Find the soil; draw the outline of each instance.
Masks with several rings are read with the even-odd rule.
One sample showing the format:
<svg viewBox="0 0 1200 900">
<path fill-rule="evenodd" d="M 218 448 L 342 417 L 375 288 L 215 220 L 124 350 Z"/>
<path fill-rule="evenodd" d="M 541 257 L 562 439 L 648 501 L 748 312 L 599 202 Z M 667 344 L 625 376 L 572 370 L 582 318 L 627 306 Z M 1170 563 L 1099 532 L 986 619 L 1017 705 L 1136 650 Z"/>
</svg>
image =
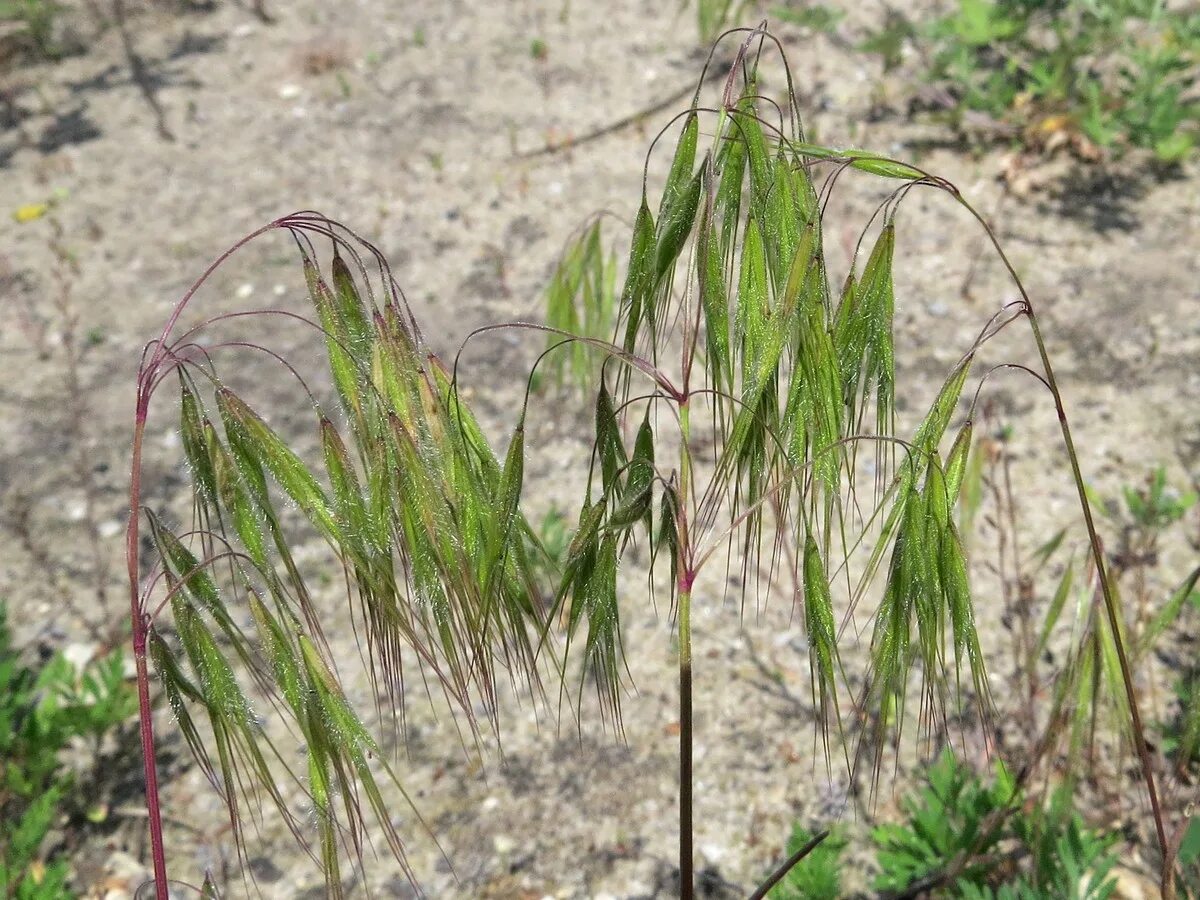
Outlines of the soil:
<svg viewBox="0 0 1200 900">
<path fill-rule="evenodd" d="M 670 2 L 389 4 L 298 1 L 271 5 L 271 24 L 233 1 L 182 12 L 129 5 L 128 42 L 108 27 L 79 54 L 53 64 L 13 66 L 0 83 L 8 106 L 0 139 L 0 589 L 21 643 L 91 648 L 119 630 L 128 589 L 122 564 L 134 382 L 140 353 L 189 284 L 236 238 L 288 211 L 317 208 L 369 238 L 387 254 L 432 347 L 451 356 L 470 329 L 489 322 L 539 319 L 542 288 L 566 237 L 592 212 L 610 210 L 627 223 L 637 209 L 647 145 L 675 109 L 561 152 L 521 156 L 617 121 L 693 84 L 704 59 L 691 13 Z M 845 40 L 883 15 L 868 3 L 850 13 L 832 37 L 781 26 L 812 136 L 833 145 L 867 146 L 946 176 L 992 220 L 1039 313 L 1090 484 L 1107 497 L 1161 463 L 1178 486 L 1200 478 L 1199 174 L 1194 162 L 1169 176 L 1119 169 L 1109 175 L 1064 156 L 1034 164 L 997 149 L 972 151 L 900 113 L 903 92 Z M 593 722 L 556 724 L 507 697 L 503 752 L 464 753 L 452 723 L 411 706 L 414 720 L 396 765 L 445 855 L 397 805 L 415 873 L 429 897 L 671 897 L 675 888 L 677 693 L 665 597 L 649 604 L 642 575 L 632 562 L 624 568 L 626 646 L 636 692 L 625 701 L 623 739 Z M 697 857 L 709 896 L 744 896 L 779 857 L 794 820 L 819 828 L 843 813 L 852 833 L 891 813 L 915 763 L 908 753 L 874 802 L 848 793 L 836 761 L 828 778 L 815 732 L 804 637 L 784 586 L 765 612 L 706 598 L 697 610 Z M 988 316 L 1017 295 L 976 226 L 945 197 L 928 192 L 909 199 L 902 217 L 896 321 L 902 427 L 910 429 Z M 271 818 L 247 833 L 255 888 L 239 879 L 224 809 L 160 714 L 171 874 L 194 885 L 210 869 L 230 896 L 323 897 L 321 874 Z M 1066 526 L 1079 555 L 1083 537 L 1052 402 L 1031 377 L 1003 369 L 985 387 L 997 423 L 1007 426 L 1025 552 Z M 552 391 L 534 417 L 525 497 L 534 510 L 575 507 L 569 488 L 580 476 L 589 445 L 588 413 Z M 205 317 L 259 304 L 301 309 L 304 289 L 292 247 L 279 235 L 251 244 L 215 275 L 191 310 Z M 75 854 L 77 884 L 94 897 L 130 896 L 148 861 L 137 790 L 126 781 L 109 822 Z M 538 341 L 507 335 L 472 344 L 464 363 L 476 411 L 493 435 L 508 433 Z M 1000 704 L 1011 688 L 1011 636 L 994 570 L 995 532 L 985 519 L 974 545 L 981 626 Z M 186 484 L 171 405 L 163 398 L 150 418 L 146 503 L 186 516 Z M 829 241 L 843 258 L 888 188 L 875 179 L 844 177 L 830 209 Z M 236 377 L 283 430 L 306 434 L 305 408 L 288 381 L 251 362 Z M 1194 565 L 1195 514 L 1165 541 L 1150 587 L 1160 595 Z M 409 896 L 412 888 L 383 850 L 352 883 L 355 895 Z M 313 341 L 301 330 L 247 326 L 302 362 L 314 362 Z M 1128 783 L 1116 815 L 1145 831 L 1146 812 L 1126 755 L 1112 765 Z M 988 358 L 1036 363 L 1028 333 L 1012 327 Z M 354 660 L 354 635 L 331 590 L 329 638 Z M 1150 854 L 1136 846 L 1124 856 L 1130 879 L 1150 873 Z M 648 168 L 652 197 L 669 164 L 669 151 L 652 155 Z M 866 886 L 869 856 L 857 850 L 850 886 Z M 49 201 L 48 214 L 17 225 L 18 207 Z M 1051 593 L 1061 562 L 1042 573 L 1036 595 Z M 698 586 L 702 598 L 728 594 L 716 576 Z M 627 229 L 616 221 L 608 231 L 623 257 Z M 1157 668 L 1159 694 L 1171 672 Z"/>
</svg>

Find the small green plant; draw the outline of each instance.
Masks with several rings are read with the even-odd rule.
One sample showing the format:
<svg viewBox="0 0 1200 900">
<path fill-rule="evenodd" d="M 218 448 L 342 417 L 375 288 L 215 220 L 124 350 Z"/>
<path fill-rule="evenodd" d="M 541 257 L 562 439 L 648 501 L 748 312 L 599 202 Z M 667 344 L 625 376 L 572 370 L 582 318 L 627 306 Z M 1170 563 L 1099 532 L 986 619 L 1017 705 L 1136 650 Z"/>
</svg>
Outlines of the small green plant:
<svg viewBox="0 0 1200 900">
<path fill-rule="evenodd" d="M 553 331 L 548 335 L 546 368 L 557 383 L 562 384 L 567 374 L 582 390 L 592 384 L 600 362 L 595 352 L 584 343 L 566 340 L 564 334 L 604 340 L 611 338 L 618 301 L 616 286 L 617 266 L 616 254 L 604 249 L 601 220 L 597 218 L 569 243 L 553 273 L 545 294 L 546 323 Z"/>
<path fill-rule="evenodd" d="M 1119 154 L 1130 148 L 1148 149 L 1161 163 L 1177 163 L 1192 151 L 1200 124 L 1200 105 L 1192 97 L 1200 51 L 1200 14 L 1170 9 L 1160 0 L 958 0 L 956 10 L 918 25 L 898 15 L 862 45 L 882 56 L 888 69 L 901 64 L 904 43 L 916 43 L 925 78 L 944 90 L 956 103 L 950 110 L 952 121 L 961 125 L 965 109 L 985 114 L 1001 125 L 996 134 L 1017 133 L 1028 146 L 1047 146 L 1061 133 L 1086 157 L 1092 145 Z"/>
<path fill-rule="evenodd" d="M 1125 672 L 1140 686 L 1150 715 L 1161 723 L 1167 709 L 1154 668 L 1174 637 L 1186 634 L 1190 606 L 1200 574 L 1198 566 L 1164 592 L 1154 582 L 1165 534 L 1177 529 L 1196 501 L 1191 494 L 1172 490 L 1162 467 L 1151 471 L 1140 485 L 1126 487 L 1112 499 L 1088 488 L 1093 506 L 1102 513 L 1108 548 L 1107 589 L 1115 615 L 1116 638 L 1103 591 L 1074 558 L 1060 559 L 1072 542 L 1065 528 L 1031 552 L 1023 549 L 1019 504 L 1012 491 L 1008 428 L 983 413 L 981 434 L 964 477 L 961 508 L 964 531 L 969 531 L 986 500 L 994 504 L 985 517 L 996 534 L 997 555 L 993 565 L 1000 578 L 1002 608 L 1001 623 L 1012 634 L 1015 696 L 1006 713 L 1025 723 L 1023 732 L 1031 738 L 1047 731 L 1063 738 L 1066 781 L 1075 781 L 1086 775 L 1096 779 L 1110 755 L 1103 751 L 1109 739 L 1129 739 L 1129 716 Z M 1170 677 L 1182 675 L 1180 715 L 1163 727 L 1165 751 L 1176 753 L 1180 737 L 1189 745 L 1191 702 L 1186 670 Z M 1061 568 L 1049 597 L 1040 596 L 1040 577 L 1056 563 Z M 1102 791 L 1108 791 L 1115 781 L 1103 774 L 1097 779 Z M 1050 695 L 1050 704 L 1038 703 Z"/>
<path fill-rule="evenodd" d="M 1002 819 L 1012 810 L 1017 794 L 1016 784 L 1003 765 L 997 762 L 994 783 L 985 785 L 947 749 L 930 768 L 926 784 L 915 794 L 905 795 L 901 804 L 907 818 L 903 823 L 879 825 L 873 832 L 881 874 L 875 879 L 875 887 L 882 891 L 899 891 L 941 870 L 949 860 L 958 863 L 961 869 L 953 879 L 955 883 L 979 881 L 987 870 L 986 860 L 1000 842 Z"/>
<path fill-rule="evenodd" d="M 1200 897 L 1200 815 L 1194 815 L 1183 826 L 1180 834 L 1176 864 L 1180 880 L 1179 884 L 1181 896 L 1194 900 Z"/>
<path fill-rule="evenodd" d="M 1197 502 L 1198 494 L 1194 491 L 1180 492 L 1169 487 L 1165 468 L 1160 466 L 1147 476 L 1143 487 L 1125 486 L 1122 491 L 1125 506 L 1123 510 L 1118 502 L 1111 500 L 1103 501 L 1100 506 L 1107 516 L 1125 532 L 1133 532 L 1132 537 L 1122 537 L 1125 541 L 1135 545 L 1130 548 L 1131 553 L 1154 554 L 1158 535 L 1180 521 Z"/>
<path fill-rule="evenodd" d="M 1150 472 L 1142 487 L 1125 486 L 1119 498 L 1103 498 L 1091 490 L 1095 504 L 1118 534 L 1110 552 L 1109 586 L 1119 612 L 1120 642 L 1114 640 L 1111 623 L 1107 622 L 1095 593 L 1077 582 L 1075 565 L 1068 562 L 1043 621 L 1034 657 L 1044 653 L 1069 599 L 1074 597 L 1077 614 L 1072 633 L 1078 637 L 1065 667 L 1070 677 L 1060 680 L 1058 702 L 1069 716 L 1068 733 L 1074 759 L 1086 749 L 1089 761 L 1093 760 L 1098 724 L 1103 717 L 1118 725 L 1129 718 L 1117 643 L 1124 649 L 1132 674 L 1144 677 L 1163 638 L 1178 628 L 1180 619 L 1197 600 L 1196 587 L 1200 577 L 1200 565 L 1192 569 L 1165 597 L 1150 589 L 1149 573 L 1159 565 L 1159 546 L 1165 532 L 1177 525 L 1196 503 L 1196 494 L 1175 492 L 1168 485 L 1163 467 Z M 1190 722 L 1197 713 L 1188 687 L 1190 671 L 1184 671 L 1179 682 L 1181 704 L 1177 735 L 1184 747 L 1168 739 L 1168 750 L 1180 749 L 1185 760 L 1195 740 Z M 1044 560 L 1062 544 L 1062 533 L 1044 548 Z M 1151 695 L 1155 708 L 1161 713 L 1161 698 Z"/>
<path fill-rule="evenodd" d="M 845 15 L 844 10 L 819 3 L 790 3 L 773 7 L 772 15 L 775 19 L 820 33 L 829 33 L 834 31 Z"/>
<path fill-rule="evenodd" d="M 1164 728 L 1164 751 L 1175 754 L 1178 767 L 1184 768 L 1200 761 L 1200 668 L 1194 666 L 1181 675 L 1175 685 L 1177 709 L 1174 717 Z"/>
<path fill-rule="evenodd" d="M 712 43 L 730 22 L 736 20 L 749 5 L 750 0 L 696 0 L 697 22 L 701 43 Z M 686 6 L 689 0 L 683 0 L 680 6 Z"/>
<path fill-rule="evenodd" d="M 848 842 L 843 834 L 836 830 L 829 834 L 795 865 L 767 895 L 770 900 L 839 900 L 843 897 L 841 880 L 842 854 Z M 789 839 L 786 851 L 789 857 L 809 846 L 817 838 L 817 834 L 797 824 Z"/>
<path fill-rule="evenodd" d="M 39 667 L 24 664 L 11 642 L 4 606 L 0 605 L 0 896 L 22 900 L 53 900 L 73 896 L 68 886 L 69 860 L 47 844 L 47 836 L 72 809 L 87 815 L 86 800 L 75 793 L 75 779 L 59 758 L 60 752 L 75 738 L 87 741 L 97 759 L 103 739 L 137 712 L 136 698 L 124 672 L 122 655 L 114 652 L 91 663 L 80 672 L 59 653 Z"/>
<path fill-rule="evenodd" d="M 51 0 L 0 0 L 0 23 L 7 22 L 16 23 L 24 28 L 24 35 L 19 35 L 28 45 L 30 50 L 45 58 L 56 58 L 61 52 L 54 39 L 54 30 L 55 22 L 62 8 L 60 4 Z"/>
<path fill-rule="evenodd" d="M 934 890 L 969 900 L 1032 900 L 1052 897 L 1067 900 L 1107 900 L 1116 885 L 1107 875 L 1115 863 L 1112 837 L 1103 837 L 1088 829 L 1071 806 L 1068 792 L 1059 790 L 1044 807 L 1026 797 L 1003 765 L 997 763 L 993 783 L 985 784 L 947 749 L 929 770 L 927 785 L 902 800 L 906 818 L 902 823 L 880 825 L 873 833 L 880 872 L 874 883 L 879 891 L 912 894 Z"/>
<path fill-rule="evenodd" d="M 1196 764 L 1200 764 L 1200 664 L 1193 660 L 1177 678 L 1174 688 L 1176 708 L 1173 715 L 1163 727 L 1163 747 L 1166 752 L 1174 755 L 1176 768 L 1181 772 Z M 1180 605 L 1180 615 L 1191 615 L 1193 621 L 1200 616 L 1200 591 L 1192 591 L 1200 577 L 1200 569 L 1177 592 L 1173 599 L 1186 595 L 1189 602 L 1186 606 Z"/>
</svg>

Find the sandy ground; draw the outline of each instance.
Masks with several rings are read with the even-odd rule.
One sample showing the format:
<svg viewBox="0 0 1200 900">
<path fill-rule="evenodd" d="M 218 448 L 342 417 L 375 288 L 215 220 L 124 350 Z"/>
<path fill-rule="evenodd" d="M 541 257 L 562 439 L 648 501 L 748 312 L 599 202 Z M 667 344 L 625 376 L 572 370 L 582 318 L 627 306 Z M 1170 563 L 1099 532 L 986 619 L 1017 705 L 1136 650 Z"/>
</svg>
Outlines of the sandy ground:
<svg viewBox="0 0 1200 900">
<path fill-rule="evenodd" d="M 137 15 L 130 25 L 164 128 L 131 74 L 119 35 L 109 30 L 83 56 L 6 75 L 19 115 L 0 132 L 0 590 L 22 641 L 58 645 L 95 640 L 85 624 L 116 621 L 127 597 L 121 560 L 134 380 L 139 352 L 190 281 L 234 239 L 286 211 L 316 208 L 349 224 L 386 252 L 434 349 L 451 353 L 472 326 L 539 316 L 540 290 L 567 234 L 589 214 L 607 208 L 627 220 L 635 213 L 647 143 L 668 113 L 567 152 L 519 161 L 513 154 L 603 126 L 684 88 L 702 63 L 691 15 L 668 3 L 323 3 L 294 0 L 268 26 L 233 2 L 206 13 Z M 1162 462 L 1178 485 L 1200 474 L 1200 272 L 1194 251 L 1200 220 L 1197 172 L 1105 184 L 1061 160 L 1048 187 L 1005 194 L 997 177 L 1009 162 L 999 151 L 973 155 L 938 146 L 937 133 L 885 111 L 900 87 L 879 84 L 877 66 L 833 40 L 782 27 L 812 131 L 823 141 L 912 157 L 953 181 L 991 217 L 1042 315 L 1089 479 L 1107 495 Z M 670 897 L 673 887 L 676 721 L 669 624 L 645 602 L 639 574 L 626 570 L 628 642 L 638 693 L 627 701 L 624 743 L 596 726 L 557 729 L 514 705 L 504 757 L 463 755 L 451 726 L 419 715 L 399 767 L 455 868 L 452 876 L 432 843 L 413 829 L 412 863 L 430 897 Z M 698 613 L 697 852 L 714 896 L 741 896 L 778 856 L 794 818 L 819 826 L 838 814 L 846 789 L 817 763 L 803 638 L 785 603 L 742 621 L 735 607 L 703 602 Z M 897 322 L 902 417 L 909 427 L 986 317 L 1015 294 L 963 213 L 932 193 L 912 198 L 903 215 Z M 988 390 L 1009 426 L 1027 550 L 1077 518 L 1051 403 L 1030 380 L 1000 374 Z M 163 717 L 170 857 L 179 878 L 231 863 L 221 810 Z M 276 237 L 241 252 L 196 300 L 205 316 L 259 304 L 300 306 L 302 285 L 291 247 Z M 586 454 L 587 416 L 563 410 L 534 424 L 528 488 L 534 508 L 575 504 L 561 486 Z M 484 423 L 498 435 L 510 430 L 517 382 L 539 347 L 499 337 L 471 351 L 467 379 Z M 145 855 L 135 790 L 127 793 L 125 822 L 94 839 L 76 862 L 81 885 L 97 892 L 135 879 Z M 269 823 L 251 842 L 251 869 L 267 897 L 321 897 L 320 873 Z M 147 502 L 178 511 L 185 496 L 175 423 L 165 401 L 151 418 Z M 846 180 L 830 210 L 832 242 L 848 248 L 884 189 L 866 178 Z M 295 428 L 307 427 L 296 398 L 247 367 L 247 389 Z M 1002 698 L 1009 663 L 995 592 L 979 598 Z M 365 884 L 378 896 L 405 896 L 409 888 L 384 856 L 368 862 Z M 1163 550 L 1162 581 L 1179 580 L 1192 553 L 1181 539 Z M 996 346 L 995 357 L 1033 361 L 1031 342 L 1015 333 Z M 54 198 L 50 216 L 17 226 L 12 210 Z M 283 331 L 269 335 L 302 359 L 311 359 L 308 337 Z M 334 646 L 353 647 L 349 623 L 332 616 Z M 847 18 L 843 37 L 879 14 L 868 7 Z M 669 155 L 650 160 L 650 184 L 661 183 Z"/>
</svg>

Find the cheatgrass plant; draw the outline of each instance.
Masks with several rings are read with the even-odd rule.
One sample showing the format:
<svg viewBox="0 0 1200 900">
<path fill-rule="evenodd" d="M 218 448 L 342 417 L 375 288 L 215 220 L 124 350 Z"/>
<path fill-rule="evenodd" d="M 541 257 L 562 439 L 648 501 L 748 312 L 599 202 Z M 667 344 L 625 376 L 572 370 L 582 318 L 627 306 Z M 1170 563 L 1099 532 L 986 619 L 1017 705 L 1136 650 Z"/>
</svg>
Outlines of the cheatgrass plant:
<svg viewBox="0 0 1200 900">
<path fill-rule="evenodd" d="M 546 312 L 545 324 L 553 329 L 548 342 L 548 350 L 561 341 L 560 333 L 590 338 L 607 338 L 611 330 L 618 303 L 616 278 L 618 269 L 616 254 L 605 249 L 601 219 L 597 218 L 568 244 L 546 290 L 545 302 Z M 600 356 L 584 342 L 576 342 L 562 352 L 550 352 L 543 365 L 560 385 L 569 376 L 586 391 L 592 387 L 601 362 Z"/>
<path fill-rule="evenodd" d="M 964 476 L 959 521 L 968 533 L 986 504 L 996 552 L 992 567 L 1001 582 L 1002 624 L 1011 633 L 1013 666 L 1009 705 L 1013 720 L 1023 722 L 1025 734 L 1033 739 L 1042 723 L 1057 716 L 1068 757 L 1067 779 L 1097 778 L 1097 767 L 1111 766 L 1104 747 L 1129 717 L 1118 649 L 1106 611 L 1105 599 L 1087 559 L 1079 560 L 1078 535 L 1062 528 L 1034 550 L 1022 550 L 1021 502 L 1014 490 L 1008 441 L 1012 428 L 991 421 L 986 409 L 976 418 L 982 428 Z M 1153 469 L 1141 487 L 1125 486 L 1119 499 L 1105 498 L 1089 488 L 1089 497 L 1102 514 L 1108 561 L 1108 595 L 1116 607 L 1122 646 L 1135 682 L 1142 687 L 1143 704 L 1149 716 L 1162 722 L 1170 696 L 1159 689 L 1163 679 L 1156 676 L 1157 658 L 1170 653 L 1173 642 L 1188 639 L 1190 602 L 1199 602 L 1200 565 L 1193 560 L 1186 575 L 1166 573 L 1167 590 L 1156 589 L 1162 544 L 1196 502 L 1194 495 L 1169 488 L 1164 468 Z M 1045 597 L 1037 588 L 1052 569 L 1058 570 Z M 1190 703 L 1183 702 L 1184 722 L 1192 715 Z M 1054 697 L 1048 708 L 1037 701 L 1048 694 Z M 1112 779 L 1100 777 L 1100 783 L 1116 787 Z"/>
<path fill-rule="evenodd" d="M 1069 718 L 1069 743 L 1076 756 L 1087 756 L 1089 773 L 1096 761 L 1095 738 L 1106 720 L 1120 722 L 1128 718 L 1117 644 L 1123 645 L 1131 669 L 1137 676 L 1151 669 L 1166 640 L 1187 631 L 1188 607 L 1199 601 L 1200 565 L 1196 565 L 1168 590 L 1159 594 L 1150 589 L 1150 573 L 1158 566 L 1160 538 L 1180 520 L 1195 501 L 1195 496 L 1166 491 L 1165 472 L 1160 467 L 1148 476 L 1145 489 L 1126 487 L 1123 491 L 1124 508 L 1115 500 L 1094 499 L 1117 534 L 1109 552 L 1108 588 L 1117 610 L 1121 634 L 1118 642 L 1104 616 L 1102 596 L 1086 569 L 1082 574 L 1073 560 L 1066 564 L 1043 621 L 1031 658 L 1033 662 L 1045 652 L 1057 626 L 1072 618 L 1070 648 L 1063 666 L 1068 677 L 1057 678 L 1058 698 Z M 1157 679 L 1147 678 L 1146 706 L 1161 719 L 1170 696 L 1155 688 Z M 1180 707 L 1183 724 L 1196 718 L 1200 710 L 1185 700 Z M 1046 559 L 1057 550 L 1064 537 L 1060 532 L 1044 549 Z M 1195 740 L 1185 725 L 1180 746 L 1187 752 Z M 1170 741 L 1163 750 L 1177 749 Z"/>
<path fill-rule="evenodd" d="M 150 669 L 199 765 L 226 802 L 235 839 L 271 805 L 325 873 L 330 896 L 341 895 L 345 866 L 360 866 L 375 833 L 416 883 L 405 853 L 408 826 L 387 798 L 405 795 L 401 775 L 373 722 L 402 733 L 410 663 L 453 708 L 466 742 L 500 726 L 499 682 L 512 681 L 554 711 L 568 697 L 580 717 L 596 709 L 619 727 L 625 683 L 621 622 L 631 600 L 617 592 L 618 572 L 635 544 L 649 549 L 648 581 L 669 596 L 679 677 L 679 864 L 683 897 L 693 898 L 692 608 L 725 599 L 697 591 L 708 567 L 740 570 L 748 602 L 778 582 L 798 606 L 807 633 L 813 698 L 828 759 L 873 788 L 902 732 L 941 736 L 960 705 L 986 715 L 990 700 L 962 542 L 954 515 L 972 440 L 976 354 L 1001 328 L 1027 323 L 1041 362 L 1040 378 L 1056 408 L 1094 552 L 1100 550 L 1063 406 L 1030 299 L 1010 268 L 1021 299 L 1000 309 L 961 356 L 913 433 L 897 434 L 893 267 L 903 260 L 901 208 L 914 189 L 933 189 L 972 212 L 954 186 L 913 166 L 863 151 L 840 151 L 807 143 L 787 63 L 783 105 L 760 97 L 760 58 L 774 40 L 764 29 L 737 29 L 718 42 L 733 62 L 718 97 L 697 97 L 653 142 L 650 154 L 674 151 L 662 192 L 643 190 L 607 335 L 573 333 L 605 320 L 603 311 L 564 326 L 503 322 L 472 333 L 471 345 L 503 329 L 551 343 L 541 357 L 590 375 L 595 436 L 570 540 L 548 553 L 525 507 L 526 402 L 514 412 L 507 437 L 494 447 L 460 385 L 460 363 L 433 355 L 382 254 L 345 227 L 311 211 L 280 217 L 236 244 L 184 295 L 142 361 L 137 388 L 128 555 L 155 891 L 166 900 L 168 870 L 154 748 Z M 248 242 L 279 231 L 293 239 L 311 305 L 205 318 L 193 314 L 195 292 L 230 255 Z M 329 545 L 380 708 L 358 710 L 349 700 L 323 624 L 329 619 L 296 548 L 314 534 Z M 143 507 L 142 458 L 151 402 L 161 389 L 175 395 L 194 512 L 186 525 Z M 826 265 L 823 204 L 849 170 L 895 187 L 862 233 L 863 253 L 842 273 Z M 324 342 L 334 405 L 321 405 L 295 367 L 271 348 L 240 338 L 200 339 L 203 330 L 245 322 L 249 314 L 313 329 Z M 234 351 L 263 355 L 306 402 L 312 438 L 296 442 L 251 405 L 221 373 Z M 564 293 L 611 277 L 598 230 L 567 256 Z M 842 661 L 849 614 L 873 604 L 867 668 L 852 691 Z M 1126 672 L 1131 729 L 1165 856 L 1167 842 L 1132 684 Z M 269 704 L 307 753 L 299 770 L 256 716 L 255 705 Z M 157 548 L 157 565 L 143 578 L 143 537 Z M 754 896 L 804 856 L 799 851 Z"/>
<path fill-rule="evenodd" d="M 1041 761 L 1056 760 L 1052 776 L 1061 793 L 1083 789 L 1092 797 L 1079 811 L 1092 814 L 1088 824 L 1105 830 L 1111 825 L 1103 811 L 1122 799 L 1125 787 L 1121 772 L 1130 760 L 1120 742 L 1123 727 L 1131 718 L 1126 677 L 1136 686 L 1142 713 L 1157 724 L 1154 764 L 1162 779 L 1163 805 L 1170 817 L 1177 876 L 1183 876 L 1191 865 L 1183 857 L 1184 837 L 1196 818 L 1190 805 L 1192 756 L 1200 742 L 1200 702 L 1190 688 L 1195 670 L 1187 655 L 1194 638 L 1195 608 L 1200 606 L 1200 566 L 1187 561 L 1184 572 L 1159 572 L 1170 531 L 1177 531 L 1196 502 L 1195 494 L 1172 489 L 1161 466 L 1148 474 L 1142 485 L 1124 487 L 1119 498 L 1104 497 L 1089 488 L 1087 494 L 1102 513 L 1107 564 L 1103 586 L 1085 554 L 1081 560 L 1073 528 L 1063 528 L 1034 550 L 1022 549 L 1021 498 L 1014 492 L 1008 445 L 1013 429 L 992 419 L 985 404 L 976 418 L 979 431 L 963 482 L 959 513 L 965 530 L 976 520 L 987 521 L 996 558 L 988 565 L 1000 580 L 1000 621 L 1013 640 L 1010 687 L 996 719 L 1009 722 L 1004 734 L 1010 756 L 1029 774 Z M 998 659 L 992 657 L 992 679 L 1004 678 Z M 1056 567 L 1047 594 L 1038 589 Z M 974 547 L 983 551 L 982 533 L 975 536 Z"/>
</svg>

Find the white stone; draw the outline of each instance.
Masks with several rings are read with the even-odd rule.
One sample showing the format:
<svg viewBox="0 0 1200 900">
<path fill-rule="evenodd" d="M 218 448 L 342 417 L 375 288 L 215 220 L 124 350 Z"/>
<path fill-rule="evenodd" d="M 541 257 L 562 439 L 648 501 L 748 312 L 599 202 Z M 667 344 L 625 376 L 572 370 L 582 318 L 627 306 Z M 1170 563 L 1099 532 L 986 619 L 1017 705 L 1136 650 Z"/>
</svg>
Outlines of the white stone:
<svg viewBox="0 0 1200 900">
<path fill-rule="evenodd" d="M 80 673 L 95 656 L 97 647 L 96 643 L 84 642 L 67 644 L 62 651 L 63 657 Z"/>
</svg>

